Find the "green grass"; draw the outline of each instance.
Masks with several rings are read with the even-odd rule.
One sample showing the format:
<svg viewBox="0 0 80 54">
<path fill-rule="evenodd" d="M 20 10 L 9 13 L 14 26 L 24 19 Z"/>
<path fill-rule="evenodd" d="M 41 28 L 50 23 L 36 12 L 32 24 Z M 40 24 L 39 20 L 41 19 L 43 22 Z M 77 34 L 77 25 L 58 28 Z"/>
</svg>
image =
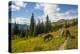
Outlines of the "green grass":
<svg viewBox="0 0 80 54">
<path fill-rule="evenodd" d="M 43 41 L 43 37 L 32 37 L 28 39 L 20 38 L 12 39 L 11 41 L 12 47 L 11 45 L 12 51 L 13 53 L 20 52 L 26 52 L 39 51 L 45 51 L 52 50 L 56 50 L 64 43 L 65 39 L 64 37 L 59 36 L 60 32 L 58 31 L 54 32 L 50 32 L 50 35 L 51 33 L 54 37 L 51 41 L 45 42 Z M 74 39 L 70 38 L 68 41 L 70 42 L 67 43 L 68 45 L 69 46 L 65 49 L 73 49 L 78 48 L 78 31 L 77 26 L 72 26 L 74 27 L 70 27 L 69 29 L 72 35 L 76 37 Z M 44 33 L 43 36 L 45 35 Z"/>
<path fill-rule="evenodd" d="M 55 50 L 63 43 L 65 39 L 60 37 L 56 38 L 53 39 L 53 40 L 46 42 L 44 42 L 42 37 L 32 37 L 34 38 L 26 39 L 27 40 L 22 39 L 18 39 L 12 40 L 12 52 L 24 52 L 37 51 L 41 51 L 44 50 L 42 51 L 51 50 Z"/>
</svg>

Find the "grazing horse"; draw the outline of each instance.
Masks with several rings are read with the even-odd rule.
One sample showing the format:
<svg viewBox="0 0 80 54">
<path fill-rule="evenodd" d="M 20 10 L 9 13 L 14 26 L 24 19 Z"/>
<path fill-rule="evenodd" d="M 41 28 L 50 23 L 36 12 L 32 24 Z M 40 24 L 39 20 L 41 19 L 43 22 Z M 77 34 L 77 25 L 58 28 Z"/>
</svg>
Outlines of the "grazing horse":
<svg viewBox="0 0 80 54">
<path fill-rule="evenodd" d="M 44 41 L 44 42 L 47 41 L 52 40 L 53 36 L 51 34 L 47 34 L 46 36 L 45 34 Z"/>
</svg>

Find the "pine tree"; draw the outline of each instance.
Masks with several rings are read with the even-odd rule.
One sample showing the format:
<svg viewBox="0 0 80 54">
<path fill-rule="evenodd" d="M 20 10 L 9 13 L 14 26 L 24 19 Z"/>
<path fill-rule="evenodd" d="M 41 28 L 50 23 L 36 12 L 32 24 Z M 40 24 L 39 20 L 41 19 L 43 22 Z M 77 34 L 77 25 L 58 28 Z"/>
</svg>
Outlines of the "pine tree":
<svg viewBox="0 0 80 54">
<path fill-rule="evenodd" d="M 36 26 L 36 35 L 40 34 L 40 20 L 38 20 L 38 22 Z"/>
<path fill-rule="evenodd" d="M 32 13 L 30 24 L 30 35 L 33 36 L 35 27 L 35 23 L 34 14 Z"/>
<path fill-rule="evenodd" d="M 16 36 L 17 35 L 19 34 L 19 29 L 17 24 L 16 23 L 15 21 L 13 32 Z"/>
<path fill-rule="evenodd" d="M 46 26 L 46 32 L 52 31 L 51 30 L 51 23 L 49 19 L 48 14 L 46 18 L 46 24 L 45 22 Z"/>
<path fill-rule="evenodd" d="M 40 25 L 41 34 L 42 33 L 46 32 L 45 31 L 45 26 L 43 22 L 43 20 Z"/>
</svg>

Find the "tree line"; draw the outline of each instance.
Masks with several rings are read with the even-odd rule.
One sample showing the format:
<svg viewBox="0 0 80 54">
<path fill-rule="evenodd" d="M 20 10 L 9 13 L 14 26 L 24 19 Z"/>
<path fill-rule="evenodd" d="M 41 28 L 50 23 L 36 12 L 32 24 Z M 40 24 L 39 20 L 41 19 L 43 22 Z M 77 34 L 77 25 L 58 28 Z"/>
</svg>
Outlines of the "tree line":
<svg viewBox="0 0 80 54">
<path fill-rule="evenodd" d="M 49 21 L 49 16 L 47 14 L 46 19 L 46 21 L 45 22 L 38 20 L 38 23 L 36 23 L 36 21 L 34 17 L 34 14 L 32 12 L 32 16 L 31 16 L 29 28 L 25 29 L 19 29 L 18 24 L 17 26 L 16 21 L 14 27 L 12 34 L 13 32 L 13 35 L 15 35 L 23 37 L 28 37 L 26 38 L 34 36 L 32 37 L 37 36 L 38 36 L 38 34 L 46 33 L 50 32 L 55 31 L 63 27 L 63 24 L 52 26 L 52 24 L 50 20 Z M 75 23 L 75 21 L 73 20 L 74 25 Z M 66 24 L 65 23 L 65 25 L 66 25 Z"/>
<path fill-rule="evenodd" d="M 21 35 L 22 37 L 29 36 L 37 36 L 38 34 L 47 33 L 51 31 L 52 31 L 52 27 L 51 22 L 49 19 L 49 18 L 48 14 L 46 17 L 46 21 L 45 22 L 38 20 L 38 23 L 36 25 L 36 21 L 34 17 L 34 14 L 32 12 L 32 16 L 31 16 L 29 28 L 25 29 L 26 30 L 20 29 L 19 29 L 18 25 L 17 25 L 15 21 L 15 23 L 13 31 L 13 35 Z"/>
</svg>

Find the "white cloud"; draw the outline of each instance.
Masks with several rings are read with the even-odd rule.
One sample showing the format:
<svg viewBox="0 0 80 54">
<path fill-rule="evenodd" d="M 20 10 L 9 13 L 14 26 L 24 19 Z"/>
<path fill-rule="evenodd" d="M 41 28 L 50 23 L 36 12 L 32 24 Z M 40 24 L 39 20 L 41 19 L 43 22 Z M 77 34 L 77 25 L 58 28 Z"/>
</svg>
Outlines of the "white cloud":
<svg viewBox="0 0 80 54">
<path fill-rule="evenodd" d="M 43 3 L 45 4 L 41 3 L 40 4 L 36 4 L 36 7 L 35 8 L 43 11 L 44 12 L 43 16 L 42 16 L 38 18 L 43 18 L 47 16 L 48 15 L 51 21 L 54 21 L 54 18 L 56 18 L 56 13 L 61 10 L 60 9 L 58 6 L 59 5 L 53 4 L 55 5 L 51 4 L 47 4 Z M 43 19 L 44 22 L 46 19 Z"/>
<path fill-rule="evenodd" d="M 55 16 L 56 11 L 57 7 L 57 5 L 47 4 L 45 4 L 44 7 L 44 14 L 47 15 L 48 14 L 50 16 Z"/>
<path fill-rule="evenodd" d="M 38 9 L 43 11 L 45 13 L 41 16 L 38 16 L 38 18 L 44 21 L 46 21 L 46 15 L 48 15 L 50 20 L 52 21 L 50 22 L 54 22 L 57 21 L 61 19 L 72 19 L 77 17 L 78 16 L 73 16 L 70 14 L 74 13 L 78 13 L 77 10 L 73 9 L 67 11 L 62 13 L 58 11 L 60 11 L 61 10 L 57 4 L 49 4 L 41 3 L 37 3 L 35 7 L 35 9 Z"/>
<path fill-rule="evenodd" d="M 60 8 L 55 9 L 58 11 L 60 11 Z"/>
<path fill-rule="evenodd" d="M 44 4 L 42 3 L 36 3 L 35 8 L 36 9 L 43 10 Z"/>
<path fill-rule="evenodd" d="M 12 12 L 13 11 L 20 10 L 20 7 L 14 6 L 16 5 L 11 5 L 10 7 Z"/>
<path fill-rule="evenodd" d="M 68 12 L 74 13 L 77 13 L 78 15 L 78 9 L 73 9 Z"/>
<path fill-rule="evenodd" d="M 72 13 L 77 13 L 77 10 L 71 9 L 73 10 L 69 10 L 65 12 L 62 13 L 58 11 L 60 11 L 60 10 L 59 6 L 56 4 L 47 4 L 43 3 L 45 4 L 41 3 L 36 3 L 35 9 L 38 9 L 43 11 L 45 13 L 41 16 L 35 17 L 38 18 L 36 21 L 36 23 L 38 19 L 40 19 L 40 20 L 45 22 L 46 20 L 46 16 L 48 13 L 49 19 L 52 21 L 50 22 L 55 22 L 61 19 L 72 19 L 77 17 L 77 15 L 73 16 L 69 15 Z M 26 19 L 28 18 L 17 17 L 16 20 L 17 22 L 21 24 L 26 24 L 24 23 L 30 24 L 30 18 Z M 17 9 L 17 10 L 19 10 L 18 6 L 20 7 L 26 7 L 22 5 L 23 4 L 21 3 L 19 3 L 15 5 L 18 7 L 16 8 L 14 5 L 13 7 Z M 19 4 L 21 4 L 21 5 L 19 6 Z"/>
<path fill-rule="evenodd" d="M 70 15 L 72 14 L 71 10 L 69 10 L 67 11 L 62 13 L 58 13 L 56 14 L 59 19 L 73 19 L 78 17 L 77 13 L 76 15 Z M 78 13 L 76 11 L 73 12 Z"/>
<path fill-rule="evenodd" d="M 40 11 L 41 8 L 39 4 L 36 4 L 35 9 L 39 9 Z"/>
<path fill-rule="evenodd" d="M 78 17 L 78 9 L 72 9 L 67 11 L 68 13 L 67 18 L 69 19 L 73 19 Z M 75 15 L 70 15 L 73 14 Z"/>
<path fill-rule="evenodd" d="M 71 12 L 67 11 L 66 10 L 65 15 L 69 15 L 70 13 Z"/>
<path fill-rule="evenodd" d="M 10 7 L 12 12 L 13 11 L 17 11 L 21 9 L 22 7 L 25 8 L 27 4 L 28 3 L 24 3 L 23 1 L 13 1 L 12 5 Z M 13 5 L 13 3 L 14 3 L 14 4 Z"/>
<path fill-rule="evenodd" d="M 11 18 L 11 23 L 15 23 L 15 19 L 13 18 Z"/>
<path fill-rule="evenodd" d="M 21 17 L 16 17 L 16 23 L 19 24 L 30 24 L 30 19 Z"/>
<path fill-rule="evenodd" d="M 15 18 L 11 18 L 11 23 L 15 23 L 16 22 L 18 24 L 25 24 L 29 25 L 30 23 L 30 19 L 29 18 L 17 17 Z"/>
<path fill-rule="evenodd" d="M 14 2 L 16 6 L 21 7 L 26 7 L 27 3 L 25 3 L 22 1 L 16 1 Z"/>
</svg>

